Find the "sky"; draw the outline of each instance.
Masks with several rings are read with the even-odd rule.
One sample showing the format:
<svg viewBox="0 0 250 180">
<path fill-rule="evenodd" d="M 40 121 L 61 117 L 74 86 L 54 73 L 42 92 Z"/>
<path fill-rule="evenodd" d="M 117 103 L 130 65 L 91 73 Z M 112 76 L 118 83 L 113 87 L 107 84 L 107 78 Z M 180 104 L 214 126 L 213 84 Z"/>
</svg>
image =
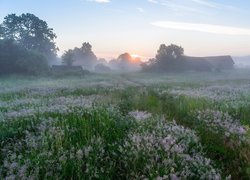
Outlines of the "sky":
<svg viewBox="0 0 250 180">
<path fill-rule="evenodd" d="M 160 44 L 174 44 L 181 45 L 184 49 L 186 55 L 195 56 L 203 56 L 224 55 L 241 56 L 250 55 L 250 0 L 0 0 L 0 22 L 2 22 L 5 16 L 11 13 L 19 15 L 23 13 L 32 13 L 48 23 L 49 27 L 53 28 L 57 36 L 56 43 L 60 50 L 59 55 L 66 50 L 76 47 L 80 47 L 83 42 L 89 42 L 92 46 L 95 53 L 99 58 L 103 57 L 107 59 L 115 58 L 125 52 L 140 56 L 145 60 L 149 58 L 154 57 Z"/>
</svg>

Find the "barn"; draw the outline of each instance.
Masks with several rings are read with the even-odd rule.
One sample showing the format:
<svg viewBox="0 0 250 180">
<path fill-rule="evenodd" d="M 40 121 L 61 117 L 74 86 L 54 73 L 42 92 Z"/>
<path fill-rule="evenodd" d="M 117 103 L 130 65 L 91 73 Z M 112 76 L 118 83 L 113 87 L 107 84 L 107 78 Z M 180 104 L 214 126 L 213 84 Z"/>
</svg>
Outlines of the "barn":
<svg viewBox="0 0 250 180">
<path fill-rule="evenodd" d="M 205 60 L 211 64 L 214 70 L 229 70 L 234 68 L 234 64 L 235 64 L 231 56 L 227 55 L 229 56 L 216 56 L 204 57 Z"/>
<path fill-rule="evenodd" d="M 51 68 L 52 73 L 57 74 L 86 74 L 86 70 L 83 70 L 82 66 L 75 66 L 59 65 L 53 65 Z"/>
<path fill-rule="evenodd" d="M 201 72 L 206 71 L 204 72 L 212 71 L 213 68 L 211 64 L 205 60 L 204 59 L 203 57 L 198 57 L 184 56 L 184 60 L 185 60 L 186 67 L 185 69 L 193 71 L 199 71 Z"/>
<path fill-rule="evenodd" d="M 231 56 L 227 55 L 229 56 L 217 56 L 201 57 L 197 57 L 185 56 L 183 57 L 186 62 L 187 68 L 188 70 L 201 71 L 214 71 L 229 70 L 233 69 L 235 64 Z"/>
</svg>

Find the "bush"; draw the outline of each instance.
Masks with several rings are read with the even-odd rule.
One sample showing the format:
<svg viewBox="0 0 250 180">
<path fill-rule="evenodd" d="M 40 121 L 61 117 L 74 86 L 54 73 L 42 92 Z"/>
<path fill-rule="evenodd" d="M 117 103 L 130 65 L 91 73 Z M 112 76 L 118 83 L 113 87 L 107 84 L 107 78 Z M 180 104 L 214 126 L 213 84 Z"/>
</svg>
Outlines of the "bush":
<svg viewBox="0 0 250 180">
<path fill-rule="evenodd" d="M 47 59 L 42 55 L 34 51 L 27 50 L 23 48 L 18 45 L 12 40 L 0 40 L 0 75 L 7 74 L 16 74 L 14 73 L 21 74 L 30 74 L 35 75 L 47 72 L 49 68 L 48 65 Z"/>
<path fill-rule="evenodd" d="M 16 65 L 17 66 L 20 73 L 28 74 L 32 74 L 36 75 L 38 74 L 42 74 L 48 71 L 49 68 L 48 65 L 47 59 L 42 55 L 32 51 L 27 51 L 26 55 L 22 57 L 21 57 L 17 60 Z"/>
</svg>

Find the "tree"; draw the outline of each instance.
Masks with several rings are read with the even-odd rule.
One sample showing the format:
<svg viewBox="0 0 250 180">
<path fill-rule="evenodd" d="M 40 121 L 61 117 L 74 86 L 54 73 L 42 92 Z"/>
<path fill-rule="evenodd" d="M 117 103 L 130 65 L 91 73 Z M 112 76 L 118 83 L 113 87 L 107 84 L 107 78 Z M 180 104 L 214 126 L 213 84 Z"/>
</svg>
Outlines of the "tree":
<svg viewBox="0 0 250 180">
<path fill-rule="evenodd" d="M 23 56 L 23 53 L 20 47 L 15 44 L 13 40 L 0 40 L 0 74 L 7 74 L 12 73 L 16 71 L 17 71 L 16 62 L 18 56 Z"/>
<path fill-rule="evenodd" d="M 156 58 L 150 59 L 148 63 L 142 65 L 143 70 L 145 71 L 164 72 L 177 71 L 181 71 L 185 70 L 186 66 L 184 59 L 183 61 L 184 49 L 180 46 L 172 44 L 168 46 L 164 45 L 166 44 L 161 44 L 159 48 L 155 57 Z"/>
<path fill-rule="evenodd" d="M 129 63 L 133 61 L 133 59 L 129 53 L 123 53 L 125 54 L 121 54 L 118 58 L 118 62 L 119 61 L 123 63 Z"/>
<path fill-rule="evenodd" d="M 120 70 L 125 71 L 127 71 L 127 68 L 128 70 L 131 62 L 132 62 L 132 58 L 130 54 L 129 53 L 125 53 L 123 54 L 122 54 L 117 58 L 118 68 L 120 68 Z"/>
<path fill-rule="evenodd" d="M 90 43 L 84 42 L 80 48 L 76 47 L 73 50 L 71 49 L 67 51 L 66 52 L 62 58 L 65 64 L 71 65 L 74 64 L 83 66 L 88 69 L 93 69 L 96 64 L 98 63 L 97 58 L 93 51 L 92 52 L 92 47 L 90 44 Z M 67 61 L 68 63 L 65 62 Z M 65 59 L 66 57 L 66 61 Z"/>
<path fill-rule="evenodd" d="M 101 64 L 97 64 L 95 67 L 95 71 L 98 72 L 102 73 L 111 72 L 111 68 L 106 65 L 99 63 Z"/>
<path fill-rule="evenodd" d="M 85 42 L 81 45 L 83 46 L 80 48 L 82 52 L 87 54 L 90 53 L 91 55 L 92 51 L 92 46 L 89 44 L 91 43 Z"/>
<path fill-rule="evenodd" d="M 93 69 L 94 65 L 98 64 L 97 63 L 97 58 L 93 51 L 92 52 L 92 47 L 90 43 L 86 42 L 83 43 L 81 48 L 75 48 L 74 51 L 75 57 L 79 64 L 80 64 L 88 68 L 89 69 Z"/>
<path fill-rule="evenodd" d="M 43 74 L 49 71 L 49 68 L 47 60 L 43 55 L 31 50 L 26 50 L 26 51 L 25 55 L 17 59 L 16 64 L 18 71 L 18 73 L 26 74 L 37 75 Z"/>
<path fill-rule="evenodd" d="M 11 74 L 15 73 L 28 74 L 39 74 L 47 72 L 49 67 L 48 68 L 48 63 L 46 58 L 42 55 L 34 51 L 30 50 L 28 50 L 22 47 L 13 40 L 6 39 L 4 40 L 0 40 L 0 74 Z"/>
<path fill-rule="evenodd" d="M 72 66 L 74 61 L 74 55 L 73 50 L 67 50 L 69 51 L 65 51 L 65 52 L 62 56 L 62 60 L 63 64 L 67 65 L 68 66 Z"/>
<path fill-rule="evenodd" d="M 133 58 L 129 53 L 124 53 L 120 55 L 117 59 L 117 66 L 118 70 L 125 72 L 132 71 L 137 71 L 141 69 L 141 59 L 138 57 Z"/>
<path fill-rule="evenodd" d="M 105 58 L 102 58 L 98 59 L 98 64 L 104 64 L 104 65 L 108 63 L 106 59 Z"/>
<path fill-rule="evenodd" d="M 3 36 L 4 30 L 1 24 L 0 25 L 0 39 L 3 39 L 4 34 Z"/>
<path fill-rule="evenodd" d="M 20 16 L 15 15 L 17 14 L 12 14 L 8 15 L 5 17 L 0 29 L 0 38 L 5 39 L 11 39 L 15 40 L 18 44 L 27 49 L 36 51 L 42 54 L 48 58 L 49 59 L 55 58 L 56 57 L 56 53 L 58 49 L 56 46 L 54 41 L 56 37 L 56 33 L 53 33 L 53 29 L 48 27 L 47 23 L 34 15 L 29 13 L 25 14 L 21 14 Z"/>
<path fill-rule="evenodd" d="M 179 46 L 172 44 L 168 46 L 164 45 L 166 44 L 161 44 L 159 50 L 157 52 L 156 59 L 160 59 L 167 58 L 172 58 L 176 59 L 182 56 L 183 56 L 184 52 L 184 49 L 180 46 Z"/>
</svg>

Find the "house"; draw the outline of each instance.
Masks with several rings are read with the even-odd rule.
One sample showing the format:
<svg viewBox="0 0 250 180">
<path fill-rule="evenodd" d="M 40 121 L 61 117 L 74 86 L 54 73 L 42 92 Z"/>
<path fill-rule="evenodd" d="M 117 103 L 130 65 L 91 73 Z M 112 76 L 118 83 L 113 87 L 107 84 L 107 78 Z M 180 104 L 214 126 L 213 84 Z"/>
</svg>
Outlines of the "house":
<svg viewBox="0 0 250 180">
<path fill-rule="evenodd" d="M 186 62 L 187 68 L 188 70 L 201 71 L 214 71 L 229 70 L 234 68 L 234 64 L 235 64 L 231 56 L 217 56 L 201 57 L 197 57 L 185 56 L 183 57 Z"/>
<path fill-rule="evenodd" d="M 186 65 L 186 68 L 185 69 L 193 71 L 198 71 L 202 72 L 203 71 L 207 72 L 212 71 L 213 68 L 212 65 L 203 58 L 201 57 L 197 57 L 185 56 L 183 57 Z"/>
<path fill-rule="evenodd" d="M 234 68 L 234 64 L 235 64 L 231 56 L 227 55 L 229 56 L 218 56 L 204 57 L 204 59 L 212 65 L 214 70 L 229 70 Z"/>
</svg>

